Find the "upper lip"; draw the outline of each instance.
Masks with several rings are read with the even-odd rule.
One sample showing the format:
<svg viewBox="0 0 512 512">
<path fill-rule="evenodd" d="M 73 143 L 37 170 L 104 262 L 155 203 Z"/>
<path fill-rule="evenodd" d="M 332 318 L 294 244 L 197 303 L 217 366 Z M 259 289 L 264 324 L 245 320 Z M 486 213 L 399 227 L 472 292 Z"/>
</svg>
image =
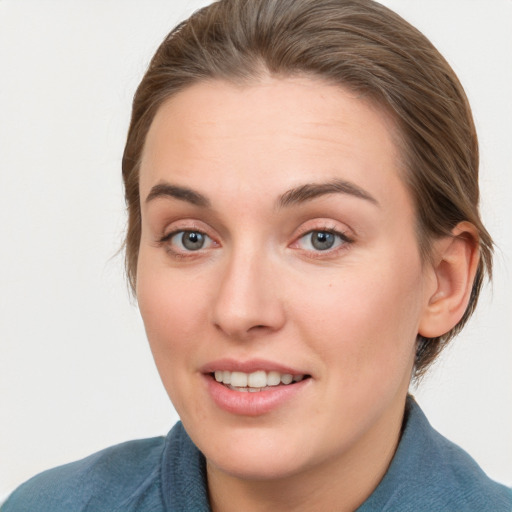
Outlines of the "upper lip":
<svg viewBox="0 0 512 512">
<path fill-rule="evenodd" d="M 219 370 L 231 371 L 232 372 L 237 371 L 246 373 L 250 373 L 263 370 L 267 372 L 276 371 L 282 374 L 301 375 L 310 374 L 305 371 L 278 363 L 262 359 L 238 360 L 230 358 L 224 358 L 209 362 L 201 367 L 200 370 L 203 373 L 212 373 Z"/>
</svg>

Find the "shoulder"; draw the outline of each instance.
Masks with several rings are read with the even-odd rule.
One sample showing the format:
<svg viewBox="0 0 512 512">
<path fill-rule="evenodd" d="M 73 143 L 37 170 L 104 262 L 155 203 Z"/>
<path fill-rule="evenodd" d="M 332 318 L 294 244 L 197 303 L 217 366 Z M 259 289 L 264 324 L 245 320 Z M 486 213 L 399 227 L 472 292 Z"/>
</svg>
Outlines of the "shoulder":
<svg viewBox="0 0 512 512">
<path fill-rule="evenodd" d="M 396 506 L 401 506 L 400 510 L 429 511 L 471 511 L 492 510 L 496 512 L 510 512 L 512 508 L 512 490 L 490 479 L 469 454 L 437 432 L 430 424 L 414 399 L 409 397 L 406 412 L 405 427 L 394 458 L 386 475 L 365 505 L 379 508 L 364 508 L 360 510 L 396 510 Z"/>
<path fill-rule="evenodd" d="M 446 510 L 469 511 L 492 510 L 496 512 L 512 512 L 512 490 L 490 479 L 470 455 L 430 427 L 432 430 L 429 435 L 423 454 L 425 461 L 425 468 L 418 476 L 415 481 L 419 495 L 429 499 L 432 504 L 429 510 Z"/>
<path fill-rule="evenodd" d="M 90 510 L 96 512 L 117 510 L 122 502 L 130 501 L 136 494 L 138 499 L 143 495 L 149 499 L 160 492 L 160 463 L 166 440 L 162 437 L 127 442 L 108 448 L 81 460 L 46 471 L 34 477 L 14 491 L 2 508 L 1 512 L 22 511 L 26 510 L 41 512 L 70 512 Z"/>
</svg>

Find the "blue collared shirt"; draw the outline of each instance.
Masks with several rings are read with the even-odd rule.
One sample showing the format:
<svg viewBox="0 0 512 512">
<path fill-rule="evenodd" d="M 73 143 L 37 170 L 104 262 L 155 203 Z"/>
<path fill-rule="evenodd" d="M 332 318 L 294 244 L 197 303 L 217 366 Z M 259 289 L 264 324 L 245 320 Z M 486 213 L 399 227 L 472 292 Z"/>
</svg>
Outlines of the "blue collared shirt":
<svg viewBox="0 0 512 512">
<path fill-rule="evenodd" d="M 1 512 L 209 512 L 205 459 L 189 438 L 179 421 L 167 436 L 124 443 L 99 452 L 79 461 L 41 473 L 18 488 L 1 508 Z M 374 491 L 356 512 L 394 511 L 407 512 L 475 511 L 512 512 L 512 490 L 489 479 L 469 455 L 434 430 L 413 398 L 408 397 L 401 440 L 387 473 Z"/>
</svg>

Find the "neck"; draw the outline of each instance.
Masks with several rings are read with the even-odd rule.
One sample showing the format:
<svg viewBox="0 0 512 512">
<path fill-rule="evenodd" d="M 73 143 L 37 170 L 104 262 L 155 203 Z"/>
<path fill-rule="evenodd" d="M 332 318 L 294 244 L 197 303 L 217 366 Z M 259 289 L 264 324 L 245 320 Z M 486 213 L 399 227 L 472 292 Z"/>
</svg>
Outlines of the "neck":
<svg viewBox="0 0 512 512">
<path fill-rule="evenodd" d="M 342 455 L 307 468 L 298 473 L 278 478 L 260 479 L 246 479 L 226 473 L 208 462 L 207 467 L 208 485 L 212 512 L 237 512 L 241 510 L 249 512 L 260 512 L 274 510 L 298 512 L 316 510 L 354 511 L 366 500 L 375 489 L 385 474 L 393 457 L 399 441 L 405 405 L 403 401 L 394 411 L 389 411 L 377 427 L 363 435 L 352 448 Z"/>
</svg>

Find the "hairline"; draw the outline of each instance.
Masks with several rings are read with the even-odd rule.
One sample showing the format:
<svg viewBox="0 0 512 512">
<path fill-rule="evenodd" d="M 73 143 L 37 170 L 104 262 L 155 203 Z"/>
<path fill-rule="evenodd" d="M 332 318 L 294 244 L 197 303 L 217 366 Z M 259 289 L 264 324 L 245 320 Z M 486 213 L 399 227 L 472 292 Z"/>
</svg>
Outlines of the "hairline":
<svg viewBox="0 0 512 512">
<path fill-rule="evenodd" d="M 412 170 L 409 162 L 411 148 L 398 114 L 393 111 L 391 106 L 374 91 L 367 90 L 363 92 L 350 84 L 334 78 L 330 79 L 319 72 L 309 71 L 271 72 L 261 58 L 255 65 L 248 64 L 246 74 L 220 74 L 216 76 L 195 77 L 185 84 L 163 95 L 152 114 L 150 121 L 144 134 L 144 138 L 138 161 L 135 168 L 138 185 L 139 243 L 141 239 L 141 225 L 142 203 L 143 199 L 140 194 L 140 173 L 145 153 L 147 138 L 156 117 L 169 101 L 173 101 L 178 96 L 192 87 L 204 84 L 219 83 L 242 88 L 249 88 L 264 84 L 266 80 L 283 80 L 294 78 L 309 79 L 323 85 L 329 85 L 342 91 L 356 93 L 355 99 L 361 101 L 368 107 L 378 111 L 389 125 L 389 135 L 396 151 L 395 158 L 398 176 L 408 191 L 413 207 L 416 238 L 422 266 L 432 262 L 432 252 L 430 248 L 430 243 L 435 237 L 431 234 L 426 232 L 420 218 L 416 196 L 410 182 Z"/>
</svg>

